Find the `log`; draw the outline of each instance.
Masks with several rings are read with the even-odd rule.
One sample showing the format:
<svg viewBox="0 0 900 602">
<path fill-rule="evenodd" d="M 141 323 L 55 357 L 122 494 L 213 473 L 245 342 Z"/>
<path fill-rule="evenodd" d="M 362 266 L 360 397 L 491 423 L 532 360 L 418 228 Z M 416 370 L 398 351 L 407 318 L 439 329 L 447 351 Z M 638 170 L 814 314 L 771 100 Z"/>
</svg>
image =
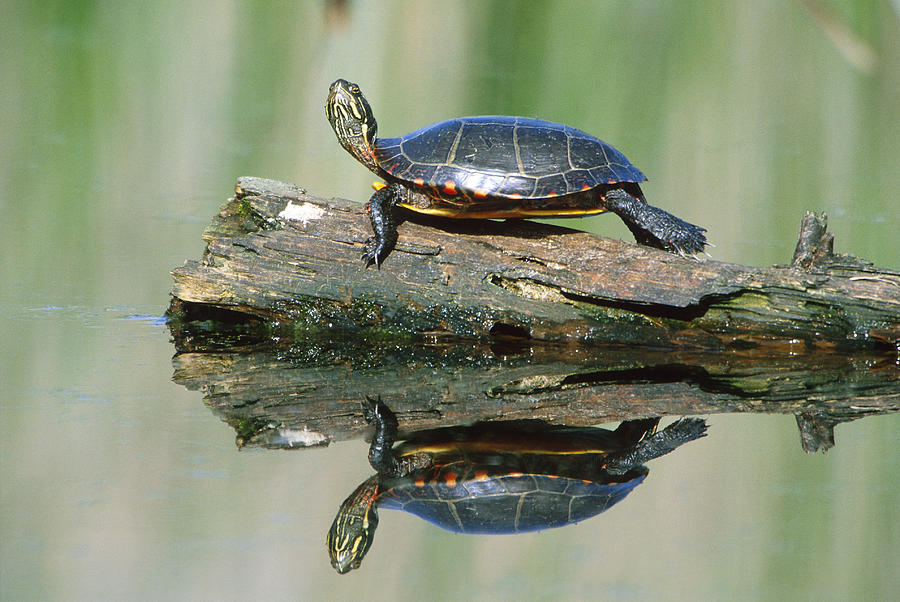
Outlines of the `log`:
<svg viewBox="0 0 900 602">
<path fill-rule="evenodd" d="M 787 354 L 751 349 L 714 353 L 685 350 L 647 350 L 631 346 L 592 348 L 538 343 L 520 344 L 453 343 L 392 345 L 356 340 L 260 340 L 248 345 L 221 349 L 221 342 L 242 340 L 234 333 L 210 332 L 203 324 L 170 322 L 177 348 L 173 381 L 189 389 L 203 391 L 207 407 L 235 430 L 238 447 L 298 449 L 362 436 L 367 429 L 359 406 L 364 395 L 380 395 L 398 415 L 403 432 L 483 421 L 533 418 L 573 426 L 653 416 L 758 413 L 795 415 L 806 451 L 825 450 L 834 445 L 834 428 L 838 423 L 900 410 L 900 366 L 891 355 L 867 352 Z"/>
<path fill-rule="evenodd" d="M 854 349 L 896 351 L 900 345 L 900 274 L 852 256 L 834 254 L 832 236 L 826 232 L 825 216 L 806 214 L 792 264 L 763 268 L 683 257 L 623 241 L 608 239 L 566 228 L 522 220 L 494 221 L 453 220 L 412 216 L 400 227 L 400 242 L 380 269 L 364 269 L 359 256 L 371 230 L 364 206 L 347 200 L 318 198 L 293 185 L 255 178 L 240 178 L 235 193 L 204 234 L 208 246 L 202 261 L 190 261 L 173 271 L 172 316 L 208 316 L 289 329 L 292 335 L 365 337 L 384 341 L 453 337 L 479 340 L 514 339 L 573 344 L 616 344 L 718 351 L 762 347 L 783 352 Z"/>
</svg>

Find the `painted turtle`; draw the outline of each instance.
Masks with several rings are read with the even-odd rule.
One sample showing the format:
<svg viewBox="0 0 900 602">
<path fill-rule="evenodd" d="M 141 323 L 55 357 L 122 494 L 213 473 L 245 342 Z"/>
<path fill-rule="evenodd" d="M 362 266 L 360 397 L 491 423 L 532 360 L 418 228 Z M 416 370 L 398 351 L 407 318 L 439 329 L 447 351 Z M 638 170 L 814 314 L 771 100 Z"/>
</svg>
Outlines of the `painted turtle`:
<svg viewBox="0 0 900 602">
<path fill-rule="evenodd" d="M 623 220 L 639 243 L 677 253 L 688 254 L 703 251 L 706 244 L 705 229 L 686 222 L 646 202 L 639 184 L 647 179 L 621 152 L 595 137 L 568 126 L 530 118 L 501 116 L 465 117 L 437 123 L 398 138 L 377 139 L 377 123 L 367 101 L 356 84 L 338 78 L 331 86 L 324 110 L 343 148 L 387 183 L 372 195 L 368 207 L 375 236 L 367 241 L 363 257 L 367 265 L 380 265 L 397 241 L 397 219 L 392 209 L 396 204 L 415 212 L 453 218 L 509 218 L 581 216 L 611 211 Z"/>
<path fill-rule="evenodd" d="M 624 421 L 615 431 L 598 428 L 578 428 L 551 425 L 539 420 L 481 423 L 468 427 L 447 427 L 413 434 L 397 447 L 393 447 L 397 432 L 397 418 L 380 399 L 366 398 L 363 408 L 365 419 L 376 427 L 368 457 L 377 474 L 366 480 L 342 503 L 326 538 L 332 565 L 340 574 L 358 567 L 371 545 L 378 522 L 377 507 L 405 510 L 447 530 L 464 533 L 504 534 L 532 531 L 575 523 L 601 513 L 622 499 L 649 474 L 643 463 L 668 453 L 684 443 L 705 436 L 706 422 L 696 418 L 681 419 L 656 433 L 659 418 Z"/>
</svg>

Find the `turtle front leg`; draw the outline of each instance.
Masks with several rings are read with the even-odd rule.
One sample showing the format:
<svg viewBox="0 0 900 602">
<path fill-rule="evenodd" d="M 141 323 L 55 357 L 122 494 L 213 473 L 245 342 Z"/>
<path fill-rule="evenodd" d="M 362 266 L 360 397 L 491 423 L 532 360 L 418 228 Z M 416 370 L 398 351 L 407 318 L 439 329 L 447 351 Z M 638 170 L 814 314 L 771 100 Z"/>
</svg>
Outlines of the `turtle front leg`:
<svg viewBox="0 0 900 602">
<path fill-rule="evenodd" d="M 632 194 L 621 188 L 616 188 L 607 192 L 604 196 L 607 209 L 620 217 L 632 233 L 638 243 L 680 254 L 690 254 L 702 252 L 707 244 L 704 228 L 689 223 L 659 208 L 652 206 L 644 200 L 639 188 Z"/>
<path fill-rule="evenodd" d="M 362 258 L 365 262 L 366 269 L 373 264 L 379 268 L 381 264 L 394 247 L 398 239 L 397 222 L 394 212 L 394 206 L 400 195 L 400 186 L 396 184 L 391 184 L 376 191 L 369 200 L 368 208 L 373 231 L 375 236 L 367 240 Z"/>
<path fill-rule="evenodd" d="M 398 458 L 392 449 L 398 433 L 398 424 L 396 416 L 382 401 L 380 397 L 366 397 L 362 404 L 364 417 L 367 423 L 375 425 L 375 432 L 369 449 L 369 463 L 381 475 L 393 477 L 403 477 L 416 470 L 432 466 L 432 457 L 426 453 L 414 454 Z"/>
<path fill-rule="evenodd" d="M 393 412 L 384 404 L 379 396 L 374 398 L 367 395 L 362 403 L 363 415 L 367 423 L 375 426 L 375 433 L 372 439 L 368 456 L 370 464 L 379 474 L 390 476 L 403 476 L 398 474 L 399 470 L 398 461 L 392 451 L 392 447 L 395 441 L 398 430 L 398 422 Z"/>
</svg>

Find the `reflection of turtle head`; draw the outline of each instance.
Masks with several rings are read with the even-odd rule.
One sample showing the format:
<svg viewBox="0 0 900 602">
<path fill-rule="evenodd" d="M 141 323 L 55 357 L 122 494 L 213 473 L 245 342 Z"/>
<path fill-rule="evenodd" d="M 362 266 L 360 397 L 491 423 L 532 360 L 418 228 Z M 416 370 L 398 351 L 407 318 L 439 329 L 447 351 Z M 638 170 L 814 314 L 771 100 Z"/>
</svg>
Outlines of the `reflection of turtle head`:
<svg viewBox="0 0 900 602">
<path fill-rule="evenodd" d="M 359 567 L 362 560 L 371 545 L 378 522 L 374 502 L 377 492 L 377 476 L 361 484 L 343 503 L 327 535 L 327 544 L 333 568 L 342 574 Z"/>
</svg>

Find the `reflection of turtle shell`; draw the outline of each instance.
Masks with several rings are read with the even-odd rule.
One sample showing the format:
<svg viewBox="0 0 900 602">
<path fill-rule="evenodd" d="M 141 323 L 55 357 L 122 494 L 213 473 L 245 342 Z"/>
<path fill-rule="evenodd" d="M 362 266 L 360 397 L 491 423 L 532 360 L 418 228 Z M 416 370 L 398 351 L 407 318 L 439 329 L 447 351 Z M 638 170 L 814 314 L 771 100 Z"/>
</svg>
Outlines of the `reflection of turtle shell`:
<svg viewBox="0 0 900 602">
<path fill-rule="evenodd" d="M 417 470 L 404 477 L 382 477 L 376 503 L 378 507 L 404 510 L 445 529 L 458 532 L 503 534 L 538 530 L 571 524 L 599 514 L 622 499 L 645 478 L 648 471 L 644 466 L 635 467 L 622 475 L 609 475 L 602 470 L 604 452 L 599 450 L 528 450 L 523 454 L 492 451 L 488 448 L 497 442 L 467 441 L 455 443 L 454 448 L 445 453 L 435 454 L 433 467 Z M 396 450 L 399 455 L 427 451 L 430 446 L 406 442 Z M 544 438 L 551 438 L 552 433 L 545 433 Z"/>
<path fill-rule="evenodd" d="M 706 421 L 694 418 L 681 419 L 656 433 L 659 418 L 624 421 L 616 430 L 554 426 L 538 421 L 483 423 L 468 427 L 443 428 L 415 433 L 395 447 L 398 419 L 380 399 L 367 398 L 363 405 L 364 417 L 376 427 L 369 452 L 369 462 L 379 472 L 359 485 L 341 505 L 326 539 L 332 565 L 341 574 L 358 567 L 371 545 L 378 522 L 377 508 L 403 509 L 447 530 L 466 533 L 508 534 L 567 525 L 599 514 L 623 498 L 649 474 L 643 463 L 669 453 L 682 444 L 705 435 Z"/>
</svg>

